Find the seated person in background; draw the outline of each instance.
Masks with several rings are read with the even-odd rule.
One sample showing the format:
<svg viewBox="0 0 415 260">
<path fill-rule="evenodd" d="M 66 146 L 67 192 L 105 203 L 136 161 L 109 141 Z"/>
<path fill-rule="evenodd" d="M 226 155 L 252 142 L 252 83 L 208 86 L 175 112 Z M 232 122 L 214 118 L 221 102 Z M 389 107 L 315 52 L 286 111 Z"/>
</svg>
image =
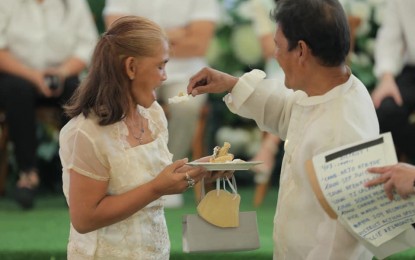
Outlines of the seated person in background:
<svg viewBox="0 0 415 260">
<path fill-rule="evenodd" d="M 65 108 L 68 115 L 71 119 L 62 129 L 60 135 L 60 156 L 63 167 L 63 190 L 69 206 L 71 224 L 68 248 L 68 259 L 169 259 L 170 245 L 164 213 L 163 195 L 181 193 L 193 186 L 204 177 L 209 181 L 213 177 L 201 167 L 192 167 L 185 165 L 187 159 L 178 160 L 172 163 L 172 155 L 167 146 L 168 139 L 167 120 L 162 107 L 155 99 L 154 92 L 167 78 L 165 67 L 169 59 L 169 48 L 167 38 L 159 26 L 146 18 L 134 16 L 126 16 L 115 21 L 97 44 L 89 73 Z M 214 172 L 219 177 L 228 172 Z"/>
<path fill-rule="evenodd" d="M 169 78 L 163 83 L 164 87 L 157 90 L 158 99 L 163 105 L 167 103 L 168 98 L 175 96 L 180 92 L 185 92 L 188 79 L 197 71 L 207 65 L 205 56 L 215 31 L 215 25 L 219 18 L 219 6 L 216 0 L 119 0 L 106 0 L 104 11 L 105 22 L 107 27 L 117 18 L 127 15 L 135 15 L 148 18 L 160 25 L 168 35 L 170 47 L 170 61 L 166 68 Z M 189 156 L 194 135 L 201 110 L 207 99 L 207 94 L 179 104 L 167 104 L 167 113 L 169 136 L 168 146 L 175 160 Z M 178 195 L 166 197 L 168 207 L 178 207 L 182 205 L 184 199 Z"/>
<path fill-rule="evenodd" d="M 37 148 L 36 131 L 35 108 L 39 103 L 53 104 L 59 107 L 71 97 L 79 82 L 78 76 L 87 66 L 98 36 L 96 28 L 86 1 L 82 0 L 37 0 L 27 1 L 1 0 L 0 5 L 0 106 L 5 109 L 9 128 L 19 172 L 19 179 L 17 183 L 15 197 L 23 208 L 33 208 L 35 190 L 39 184 L 36 153 Z M 48 85 L 45 76 L 54 76 L 53 85 Z M 65 123 L 64 116 L 61 123 Z"/>
<path fill-rule="evenodd" d="M 415 110 L 415 1 L 410 0 L 387 0 L 383 23 L 378 31 L 376 40 L 375 51 L 375 66 L 374 71 L 379 81 L 372 94 L 372 98 L 377 111 L 381 132 L 391 132 L 396 146 L 399 158 L 404 159 L 401 155 L 405 155 L 409 160 L 415 160 L 415 125 L 409 122 L 409 117 Z"/>
</svg>

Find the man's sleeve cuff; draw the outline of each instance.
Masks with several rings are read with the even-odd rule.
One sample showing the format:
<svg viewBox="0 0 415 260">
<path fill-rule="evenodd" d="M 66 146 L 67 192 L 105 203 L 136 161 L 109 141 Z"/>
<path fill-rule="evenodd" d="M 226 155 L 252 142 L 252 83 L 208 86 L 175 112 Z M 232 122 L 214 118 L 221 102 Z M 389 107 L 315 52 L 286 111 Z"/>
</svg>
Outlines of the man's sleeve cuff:
<svg viewBox="0 0 415 260">
<path fill-rule="evenodd" d="M 223 98 L 226 104 L 234 109 L 238 110 L 241 106 L 252 93 L 259 82 L 263 80 L 266 76 L 266 72 L 256 69 L 255 69 L 250 72 L 246 73 L 241 77 L 239 79 L 237 83 L 233 88 L 232 91 Z"/>
</svg>

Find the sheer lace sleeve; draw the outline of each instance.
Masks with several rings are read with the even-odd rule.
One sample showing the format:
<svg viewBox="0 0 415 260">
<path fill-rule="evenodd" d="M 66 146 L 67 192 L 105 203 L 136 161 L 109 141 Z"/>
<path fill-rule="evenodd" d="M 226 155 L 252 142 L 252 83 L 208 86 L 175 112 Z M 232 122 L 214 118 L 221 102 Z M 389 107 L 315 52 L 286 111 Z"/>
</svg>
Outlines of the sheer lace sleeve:
<svg viewBox="0 0 415 260">
<path fill-rule="evenodd" d="M 97 180 L 101 180 L 104 181 L 109 179 L 109 170 L 103 156 L 97 148 L 95 139 L 84 130 L 78 128 L 78 129 L 69 130 L 62 134 L 61 139 L 61 155 L 63 167 L 67 170 L 72 169 L 81 174 Z"/>
</svg>

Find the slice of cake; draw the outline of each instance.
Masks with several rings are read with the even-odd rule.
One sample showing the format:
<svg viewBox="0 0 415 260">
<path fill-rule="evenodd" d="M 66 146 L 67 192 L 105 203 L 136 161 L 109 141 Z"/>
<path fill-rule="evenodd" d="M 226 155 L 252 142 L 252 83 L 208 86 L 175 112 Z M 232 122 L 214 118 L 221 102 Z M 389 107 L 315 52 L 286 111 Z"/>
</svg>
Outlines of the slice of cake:
<svg viewBox="0 0 415 260">
<path fill-rule="evenodd" d="M 226 142 L 225 141 L 223 147 L 217 146 L 214 148 L 212 157 L 210 158 L 210 162 L 213 163 L 219 163 L 232 162 L 234 155 L 228 152 L 231 146 L 230 143 Z"/>
<path fill-rule="evenodd" d="M 183 92 L 179 92 L 179 94 L 178 95 L 168 99 L 168 102 L 169 104 L 178 103 L 189 100 L 189 95 Z"/>
</svg>

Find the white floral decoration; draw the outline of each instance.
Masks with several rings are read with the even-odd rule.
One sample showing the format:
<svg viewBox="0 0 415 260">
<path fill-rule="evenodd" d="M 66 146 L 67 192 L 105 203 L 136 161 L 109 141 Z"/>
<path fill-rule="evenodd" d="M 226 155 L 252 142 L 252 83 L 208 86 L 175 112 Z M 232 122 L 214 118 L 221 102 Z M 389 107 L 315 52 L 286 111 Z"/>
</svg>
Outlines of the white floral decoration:
<svg viewBox="0 0 415 260">
<path fill-rule="evenodd" d="M 211 41 L 210 45 L 207 51 L 206 58 L 208 63 L 212 65 L 213 65 L 217 64 L 221 59 L 222 54 L 223 56 L 223 51 L 224 51 L 217 37 L 214 37 Z"/>
<path fill-rule="evenodd" d="M 238 60 L 247 65 L 254 65 L 258 63 L 262 60 L 262 54 L 261 47 L 253 28 L 249 23 L 245 25 L 241 25 L 236 27 L 232 33 L 231 42 L 235 55 L 238 59 Z"/>
</svg>

